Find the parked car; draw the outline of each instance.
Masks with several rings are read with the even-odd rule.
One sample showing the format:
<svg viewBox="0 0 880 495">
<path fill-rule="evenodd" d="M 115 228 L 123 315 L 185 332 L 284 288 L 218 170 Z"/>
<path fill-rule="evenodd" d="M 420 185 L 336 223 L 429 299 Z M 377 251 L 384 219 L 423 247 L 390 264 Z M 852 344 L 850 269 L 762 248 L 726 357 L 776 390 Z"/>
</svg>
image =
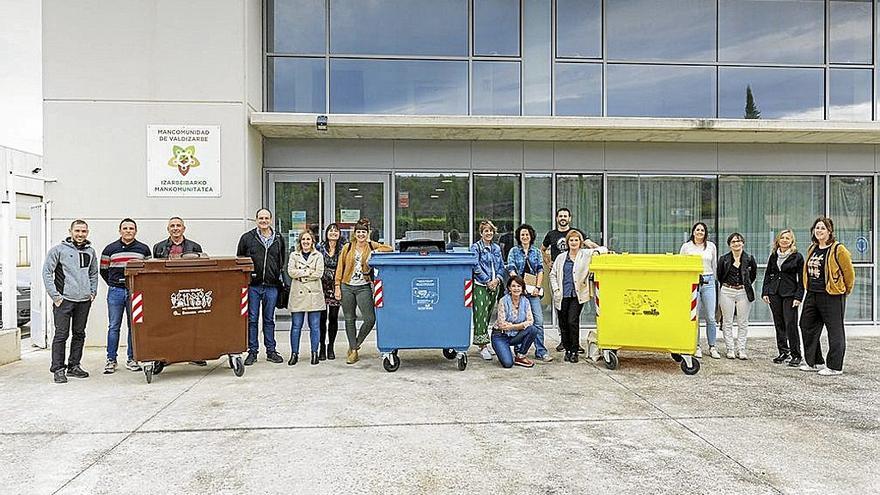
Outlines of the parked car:
<svg viewBox="0 0 880 495">
<path fill-rule="evenodd" d="M 30 321 L 30 294 L 31 290 L 30 286 L 22 285 L 17 285 L 17 311 L 18 313 L 17 326 L 22 327 Z M 2 328 L 2 308 L 0 308 L 0 328 Z M 0 304 L 2 304 L 2 293 L 0 293 Z"/>
</svg>

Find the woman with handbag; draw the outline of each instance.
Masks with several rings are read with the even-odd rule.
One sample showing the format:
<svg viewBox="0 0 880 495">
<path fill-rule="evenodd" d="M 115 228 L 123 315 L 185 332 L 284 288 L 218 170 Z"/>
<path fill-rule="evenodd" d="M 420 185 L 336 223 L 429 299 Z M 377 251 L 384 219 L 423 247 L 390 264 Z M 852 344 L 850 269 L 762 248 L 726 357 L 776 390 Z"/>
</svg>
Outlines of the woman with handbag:
<svg viewBox="0 0 880 495">
<path fill-rule="evenodd" d="M 735 232 L 728 236 L 727 241 L 730 251 L 722 256 L 718 261 L 717 270 L 718 280 L 722 285 L 719 294 L 719 302 L 722 313 L 722 330 L 727 352 L 726 357 L 730 359 L 737 358 L 743 360 L 748 359 L 747 352 L 747 341 L 750 309 L 755 297 L 753 285 L 757 275 L 757 265 L 755 259 L 744 250 L 745 241 L 742 235 Z M 734 318 L 737 325 L 737 334 L 734 338 L 733 329 Z"/>
<path fill-rule="evenodd" d="M 291 294 L 288 307 L 291 313 L 292 325 L 290 336 L 291 342 L 291 356 L 287 365 L 295 365 L 298 361 L 301 332 L 305 318 L 308 318 L 310 337 L 311 365 L 319 364 L 318 351 L 320 328 L 320 315 L 325 306 L 321 278 L 324 272 L 324 258 L 315 248 L 314 234 L 307 230 L 300 233 L 296 250 L 290 254 L 288 265 L 288 273 L 291 278 Z"/>
<path fill-rule="evenodd" d="M 324 241 L 318 247 L 318 251 L 324 256 L 324 273 L 321 280 L 326 307 L 321 313 L 319 348 L 319 360 L 335 360 L 335 355 L 334 345 L 338 331 L 338 318 L 341 301 L 335 297 L 335 272 L 338 264 L 339 254 L 341 247 L 341 231 L 336 223 L 331 223 L 325 228 Z"/>
<path fill-rule="evenodd" d="M 800 341 L 798 330 L 798 308 L 804 297 L 804 289 L 802 279 L 802 273 L 804 265 L 804 258 L 797 250 L 794 232 L 790 229 L 784 229 L 778 233 L 773 242 L 773 248 L 768 260 L 763 281 L 762 300 L 769 305 L 775 328 L 778 356 L 772 360 L 774 364 L 781 364 L 787 362 L 790 367 L 799 367 L 802 360 Z"/>
<path fill-rule="evenodd" d="M 492 354 L 489 345 L 490 340 L 488 331 L 490 319 L 497 300 L 505 269 L 500 246 L 493 241 L 497 230 L 492 221 L 485 219 L 479 225 L 480 239 L 471 245 L 470 251 L 477 256 L 477 263 L 473 270 L 473 322 L 474 328 L 473 343 L 479 347 L 481 357 L 486 360 L 492 360 Z"/>
<path fill-rule="evenodd" d="M 530 305 L 535 331 L 535 358 L 544 362 L 550 362 L 554 359 L 549 353 L 544 342 L 543 312 L 541 302 L 543 294 L 542 284 L 544 277 L 544 271 L 541 251 L 533 245 L 536 237 L 534 228 L 527 224 L 522 224 L 515 231 L 516 246 L 511 249 L 508 255 L 508 268 L 510 276 L 518 276 L 525 282 L 523 295 Z"/>
<path fill-rule="evenodd" d="M 562 342 L 565 350 L 564 361 L 574 363 L 579 362 L 579 328 L 580 316 L 583 306 L 591 296 L 591 285 L 589 279 L 589 266 L 593 252 L 608 252 L 604 247 L 597 250 L 588 249 L 584 248 L 584 239 L 580 231 L 572 229 L 564 236 L 569 250 L 561 252 L 554 261 L 550 276 L 554 307 L 557 311 Z"/>
<path fill-rule="evenodd" d="M 349 343 L 349 349 L 346 364 L 354 364 L 359 360 L 358 351 L 375 324 L 376 319 L 372 293 L 372 277 L 368 262 L 373 251 L 388 252 L 393 251 L 393 247 L 369 240 L 370 225 L 360 220 L 354 227 L 354 240 L 341 249 L 335 274 L 334 298 L 341 301 L 344 315 L 346 332 Z M 359 330 L 355 327 L 357 309 L 361 312 L 362 322 Z"/>
</svg>

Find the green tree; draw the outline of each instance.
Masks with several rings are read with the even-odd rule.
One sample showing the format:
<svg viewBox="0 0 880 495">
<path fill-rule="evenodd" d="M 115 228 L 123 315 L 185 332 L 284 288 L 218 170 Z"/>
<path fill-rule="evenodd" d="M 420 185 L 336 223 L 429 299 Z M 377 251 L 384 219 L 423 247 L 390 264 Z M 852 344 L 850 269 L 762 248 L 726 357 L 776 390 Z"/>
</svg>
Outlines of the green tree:
<svg viewBox="0 0 880 495">
<path fill-rule="evenodd" d="M 747 85 L 746 94 L 746 99 L 745 112 L 744 119 L 760 119 L 761 114 L 756 105 L 755 101 L 750 85 Z"/>
</svg>

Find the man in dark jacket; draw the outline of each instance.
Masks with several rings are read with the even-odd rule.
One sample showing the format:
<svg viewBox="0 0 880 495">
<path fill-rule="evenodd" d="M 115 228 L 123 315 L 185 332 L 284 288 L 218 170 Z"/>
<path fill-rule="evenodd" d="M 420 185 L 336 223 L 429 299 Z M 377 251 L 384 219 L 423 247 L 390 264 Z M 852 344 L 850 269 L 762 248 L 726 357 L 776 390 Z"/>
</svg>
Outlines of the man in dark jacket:
<svg viewBox="0 0 880 495">
<path fill-rule="evenodd" d="M 238 243 L 237 256 L 250 257 L 254 266 L 248 290 L 248 356 L 243 364 L 252 365 L 256 361 L 259 347 L 258 338 L 258 322 L 262 306 L 263 335 L 268 361 L 275 363 L 283 363 L 283 358 L 276 350 L 274 313 L 279 290 L 282 285 L 282 275 L 285 269 L 286 248 L 283 238 L 272 229 L 272 214 L 268 209 L 262 208 L 256 212 L 257 227 L 243 234 Z"/>
<path fill-rule="evenodd" d="M 181 217 L 175 216 L 169 219 L 167 227 L 169 238 L 155 244 L 152 251 L 154 259 L 165 259 L 195 253 L 202 253 L 202 249 L 199 244 L 183 236 L 187 227 Z M 206 361 L 191 361 L 191 363 L 200 366 L 207 366 Z"/>
<path fill-rule="evenodd" d="M 186 227 L 182 218 L 176 216 L 169 219 L 167 227 L 169 238 L 159 242 L 154 245 L 152 253 L 154 258 L 161 259 L 180 256 L 185 254 L 202 253 L 202 247 L 197 243 L 184 237 Z"/>
<path fill-rule="evenodd" d="M 85 338 L 85 329 L 91 304 L 96 296 L 98 283 L 98 262 L 96 254 L 87 238 L 89 228 L 85 221 L 78 219 L 72 222 L 69 230 L 70 236 L 49 251 L 43 267 L 43 280 L 45 288 L 53 303 L 55 330 L 52 346 L 52 361 L 50 370 L 54 375 L 54 383 L 66 383 L 68 376 L 86 379 L 89 375 L 80 365 Z M 72 332 L 69 357 L 65 365 L 66 341 Z"/>
</svg>

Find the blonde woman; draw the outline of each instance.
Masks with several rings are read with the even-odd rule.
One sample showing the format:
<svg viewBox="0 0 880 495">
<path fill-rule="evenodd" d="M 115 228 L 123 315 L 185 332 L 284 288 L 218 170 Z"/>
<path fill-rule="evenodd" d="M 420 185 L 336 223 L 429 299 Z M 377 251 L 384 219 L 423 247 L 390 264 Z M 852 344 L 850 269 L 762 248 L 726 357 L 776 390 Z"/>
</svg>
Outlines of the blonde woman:
<svg viewBox="0 0 880 495">
<path fill-rule="evenodd" d="M 349 343 L 349 348 L 346 364 L 355 364 L 359 359 L 358 352 L 361 345 L 372 330 L 376 320 L 371 287 L 372 277 L 369 261 L 373 251 L 388 252 L 393 251 L 393 247 L 369 240 L 370 224 L 360 220 L 354 227 L 354 240 L 343 247 L 340 252 L 335 277 L 335 298 L 341 301 L 344 315 L 346 332 Z M 360 310 L 362 321 L 359 331 L 355 326 L 356 320 L 356 310 Z"/>
<path fill-rule="evenodd" d="M 480 239 L 471 245 L 470 251 L 477 256 L 477 264 L 473 270 L 473 322 L 474 328 L 473 343 L 479 347 L 481 357 L 486 360 L 492 360 L 492 354 L 488 345 L 490 341 L 488 330 L 490 319 L 498 297 L 498 293 L 506 269 L 500 246 L 494 240 L 497 229 L 491 221 L 487 219 L 480 222 L 479 229 Z"/>
<path fill-rule="evenodd" d="M 312 233 L 308 230 L 300 232 L 295 251 L 290 254 L 288 266 L 288 273 L 292 280 L 288 308 L 291 312 L 292 326 L 290 334 L 291 354 L 288 365 L 294 366 L 298 361 L 301 332 L 305 318 L 308 318 L 310 337 L 311 364 L 316 366 L 319 362 L 318 345 L 319 345 L 321 312 L 326 308 L 321 280 L 324 270 L 324 258 L 321 253 L 316 250 L 314 237 Z"/>
<path fill-rule="evenodd" d="M 802 360 L 800 341 L 798 330 L 798 308 L 804 297 L 802 275 L 804 264 L 804 257 L 797 251 L 795 233 L 790 229 L 783 229 L 776 235 L 763 280 L 762 299 L 770 308 L 775 328 L 778 356 L 772 360 L 774 364 L 781 364 L 787 362 L 790 367 L 799 367 Z"/>
<path fill-rule="evenodd" d="M 553 303 L 557 312 L 562 342 L 565 351 L 564 362 L 578 363 L 579 359 L 579 320 L 583 305 L 590 299 L 589 264 L 594 250 L 585 248 L 583 235 L 577 230 L 570 230 L 565 237 L 568 251 L 563 251 L 555 258 L 550 275 L 550 281 L 553 297 Z M 597 251 L 601 252 L 605 249 L 600 247 Z M 595 340 L 591 334 L 588 339 Z"/>
</svg>

